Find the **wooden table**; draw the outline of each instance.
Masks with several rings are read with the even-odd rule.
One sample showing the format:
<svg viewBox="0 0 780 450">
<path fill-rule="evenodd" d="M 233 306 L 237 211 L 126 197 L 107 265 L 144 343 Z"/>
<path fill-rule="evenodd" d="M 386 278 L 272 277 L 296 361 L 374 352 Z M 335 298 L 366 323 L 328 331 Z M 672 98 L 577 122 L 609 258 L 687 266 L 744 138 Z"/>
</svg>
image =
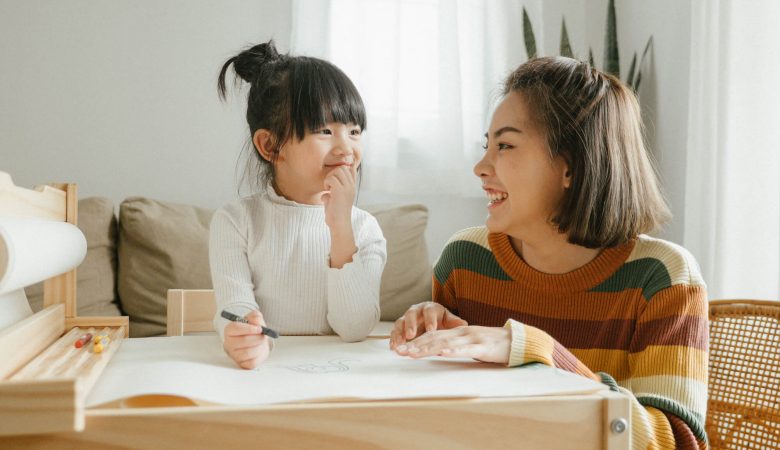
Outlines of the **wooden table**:
<svg viewBox="0 0 780 450">
<path fill-rule="evenodd" d="M 194 401 L 182 396 L 155 395 L 137 396 L 84 410 L 85 428 L 81 431 L 36 435 L 0 437 L 0 448 L 126 448 L 207 449 L 258 445 L 262 448 L 494 448 L 501 447 L 539 449 L 628 449 L 629 428 L 620 433 L 612 431 L 618 423 L 628 425 L 629 399 L 605 388 L 574 395 L 552 395 L 502 398 L 446 398 L 379 400 L 335 400 L 247 406 L 223 406 Z M 113 361 L 121 361 L 123 348 L 131 349 L 135 339 L 127 339 Z"/>
</svg>

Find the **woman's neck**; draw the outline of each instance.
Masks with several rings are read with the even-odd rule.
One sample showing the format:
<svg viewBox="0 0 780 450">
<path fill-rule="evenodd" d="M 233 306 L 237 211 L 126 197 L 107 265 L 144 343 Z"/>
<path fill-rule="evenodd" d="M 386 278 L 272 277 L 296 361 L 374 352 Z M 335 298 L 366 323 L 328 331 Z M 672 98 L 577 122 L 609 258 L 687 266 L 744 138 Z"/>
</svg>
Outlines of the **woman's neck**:
<svg viewBox="0 0 780 450">
<path fill-rule="evenodd" d="M 593 249 L 569 243 L 565 234 L 552 230 L 552 232 L 541 232 L 538 236 L 530 235 L 525 235 L 521 238 L 510 235 L 510 241 L 515 252 L 531 267 L 541 272 L 551 274 L 564 274 L 575 270 L 585 265 L 597 257 L 602 249 Z"/>
</svg>

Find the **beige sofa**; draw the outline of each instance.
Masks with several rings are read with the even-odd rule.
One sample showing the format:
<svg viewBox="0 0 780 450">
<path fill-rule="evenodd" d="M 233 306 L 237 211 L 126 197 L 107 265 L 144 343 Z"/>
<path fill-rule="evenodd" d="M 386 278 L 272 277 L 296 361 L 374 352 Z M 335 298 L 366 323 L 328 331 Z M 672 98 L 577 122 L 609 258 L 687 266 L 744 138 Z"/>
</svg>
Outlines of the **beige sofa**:
<svg viewBox="0 0 780 450">
<path fill-rule="evenodd" d="M 88 246 L 86 258 L 78 269 L 77 301 L 79 315 L 129 315 L 131 338 L 166 334 L 166 293 L 169 288 L 208 289 L 212 287 L 208 263 L 208 229 L 213 210 L 137 197 L 128 198 L 119 205 L 118 218 L 111 200 L 93 197 L 79 200 L 78 226 L 85 234 Z M 395 320 L 411 304 L 431 298 L 431 272 L 424 235 L 428 217 L 427 209 L 421 205 L 367 206 L 362 208 L 375 215 L 387 239 L 388 259 L 381 285 L 380 302 L 383 320 Z M 42 308 L 42 283 L 25 289 L 33 310 Z"/>
</svg>

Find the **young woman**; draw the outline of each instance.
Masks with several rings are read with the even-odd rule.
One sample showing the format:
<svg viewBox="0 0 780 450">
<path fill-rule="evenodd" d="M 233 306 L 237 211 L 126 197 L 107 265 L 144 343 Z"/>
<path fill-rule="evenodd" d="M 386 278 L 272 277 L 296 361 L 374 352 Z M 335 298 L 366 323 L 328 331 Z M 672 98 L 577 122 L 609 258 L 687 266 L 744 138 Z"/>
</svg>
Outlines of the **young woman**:
<svg viewBox="0 0 780 450">
<path fill-rule="evenodd" d="M 474 169 L 489 199 L 487 226 L 460 231 L 449 241 L 434 268 L 433 301 L 412 306 L 395 324 L 390 345 L 398 354 L 416 358 L 434 355 L 471 358 L 513 366 L 538 361 L 600 381 L 632 397 L 632 448 L 706 448 L 704 421 L 706 407 L 708 340 L 706 289 L 694 258 L 680 246 L 646 235 L 669 216 L 643 141 L 640 111 L 634 95 L 620 80 L 570 58 L 539 58 L 523 64 L 506 79 L 502 99 L 492 118 L 484 156 Z"/>
</svg>

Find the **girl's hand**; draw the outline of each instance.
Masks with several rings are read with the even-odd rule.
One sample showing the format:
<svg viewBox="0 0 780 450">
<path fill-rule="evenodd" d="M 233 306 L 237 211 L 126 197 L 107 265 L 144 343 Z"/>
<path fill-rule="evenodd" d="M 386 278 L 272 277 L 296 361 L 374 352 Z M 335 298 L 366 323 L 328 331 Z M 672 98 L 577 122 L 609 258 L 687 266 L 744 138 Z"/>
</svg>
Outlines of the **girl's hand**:
<svg viewBox="0 0 780 450">
<path fill-rule="evenodd" d="M 507 364 L 509 360 L 511 341 L 511 334 L 510 330 L 500 327 L 463 326 L 454 329 L 435 331 L 429 331 L 414 340 L 394 348 L 397 354 L 414 358 L 420 358 L 429 356 L 460 357 L 472 358 L 484 362 Z"/>
<path fill-rule="evenodd" d="M 351 218 L 352 208 L 356 194 L 356 179 L 357 163 L 350 166 L 339 166 L 332 170 L 327 176 L 324 181 L 324 188 L 327 192 L 323 194 L 322 198 L 325 214 L 325 221 L 330 230 L 335 232 L 334 228 L 344 228 L 348 227 L 351 231 Z"/>
<path fill-rule="evenodd" d="M 407 340 L 411 340 L 427 331 L 433 331 L 439 329 L 447 329 L 469 325 L 466 321 L 453 314 L 440 304 L 428 301 L 412 305 L 402 317 L 396 320 L 390 338 L 390 348 L 397 351 L 397 347 L 406 343 Z"/>
<path fill-rule="evenodd" d="M 225 351 L 241 368 L 248 369 L 253 369 L 269 357 L 270 351 L 270 339 L 261 333 L 260 326 L 265 324 L 262 315 L 259 311 L 252 311 L 244 317 L 251 323 L 231 322 L 226 325 L 224 332 L 224 342 L 223 347 Z"/>
</svg>

